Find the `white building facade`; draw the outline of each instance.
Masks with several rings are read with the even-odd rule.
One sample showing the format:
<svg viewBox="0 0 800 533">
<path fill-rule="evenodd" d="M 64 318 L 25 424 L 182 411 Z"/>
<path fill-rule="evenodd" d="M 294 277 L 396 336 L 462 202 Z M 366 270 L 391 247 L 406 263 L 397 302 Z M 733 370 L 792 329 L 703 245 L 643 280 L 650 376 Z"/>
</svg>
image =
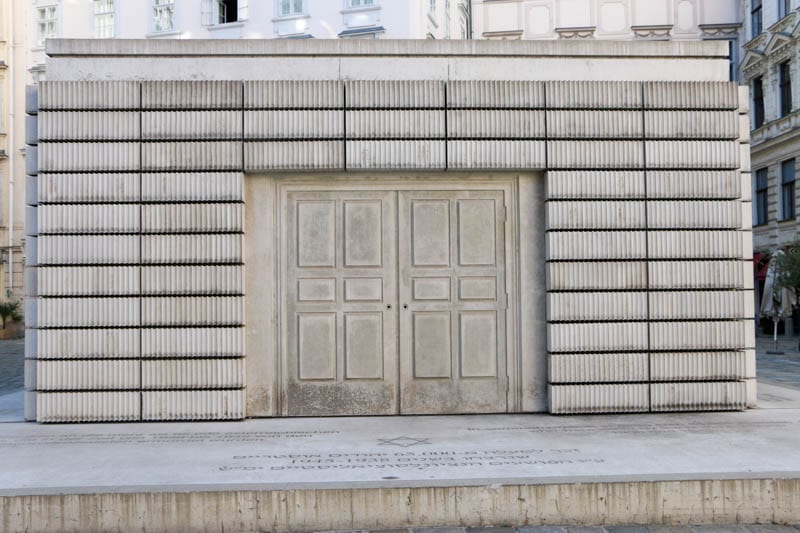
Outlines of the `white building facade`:
<svg viewBox="0 0 800 533">
<path fill-rule="evenodd" d="M 760 298 L 770 254 L 776 250 L 796 242 L 800 239 L 800 226 L 797 219 L 797 205 L 796 182 L 800 167 L 800 42 L 800 3 L 795 0 L 767 1 L 747 0 L 746 5 L 747 16 L 745 32 L 748 38 L 741 67 L 742 81 L 750 86 L 751 101 L 750 106 L 751 134 L 754 243 L 756 255 L 756 294 Z M 796 317 L 785 325 L 785 333 L 797 332 L 799 324 Z M 771 332 L 771 321 L 763 325 Z"/>
</svg>

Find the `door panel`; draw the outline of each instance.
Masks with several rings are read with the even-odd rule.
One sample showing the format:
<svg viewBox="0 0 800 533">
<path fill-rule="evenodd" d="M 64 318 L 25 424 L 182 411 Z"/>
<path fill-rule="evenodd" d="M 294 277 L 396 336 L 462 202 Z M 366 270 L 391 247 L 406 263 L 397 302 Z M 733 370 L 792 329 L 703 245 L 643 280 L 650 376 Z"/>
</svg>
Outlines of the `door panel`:
<svg viewBox="0 0 800 533">
<path fill-rule="evenodd" d="M 311 192 L 288 192 L 286 200 L 287 219 L 284 339 L 285 352 L 283 362 L 284 385 L 282 393 L 284 415 L 295 416 L 397 414 L 396 267 L 396 196 L 394 192 L 368 191 L 315 191 Z"/>
<path fill-rule="evenodd" d="M 462 413 L 505 412 L 507 408 L 506 344 L 505 213 L 503 191 L 412 191 L 399 193 L 399 231 L 398 244 L 400 300 L 400 409 L 402 413 Z"/>
</svg>

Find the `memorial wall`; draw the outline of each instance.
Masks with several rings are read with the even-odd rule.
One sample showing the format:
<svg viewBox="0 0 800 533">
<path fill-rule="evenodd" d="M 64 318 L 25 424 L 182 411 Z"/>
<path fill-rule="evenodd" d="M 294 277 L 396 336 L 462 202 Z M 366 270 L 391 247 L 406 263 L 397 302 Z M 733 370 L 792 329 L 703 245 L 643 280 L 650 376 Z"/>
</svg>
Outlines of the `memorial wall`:
<svg viewBox="0 0 800 533">
<path fill-rule="evenodd" d="M 747 93 L 727 80 L 727 47 L 722 43 L 223 41 L 57 41 L 48 42 L 48 80 L 30 93 L 26 236 L 26 417 L 41 422 L 237 419 L 255 416 L 297 416 L 546 412 L 555 414 L 747 409 L 755 405 L 755 353 Z"/>
</svg>

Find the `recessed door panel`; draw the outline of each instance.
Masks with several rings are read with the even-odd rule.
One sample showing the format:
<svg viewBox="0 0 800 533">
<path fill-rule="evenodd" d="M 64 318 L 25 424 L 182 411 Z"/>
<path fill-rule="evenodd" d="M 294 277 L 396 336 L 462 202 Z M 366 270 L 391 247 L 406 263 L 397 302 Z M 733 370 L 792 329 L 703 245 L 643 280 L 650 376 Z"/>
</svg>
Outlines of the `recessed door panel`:
<svg viewBox="0 0 800 533">
<path fill-rule="evenodd" d="M 365 415 L 394 414 L 398 412 L 397 400 L 396 271 L 396 193 L 380 191 L 296 191 L 287 193 L 285 201 L 287 233 L 284 329 L 283 381 L 281 397 L 283 414 L 291 416 Z"/>
<path fill-rule="evenodd" d="M 399 322 L 400 366 L 400 410 L 404 413 L 472 413 L 503 412 L 507 410 L 508 382 L 506 371 L 505 200 L 503 191 L 399 191 L 399 227 L 398 248 L 400 315 Z"/>
</svg>

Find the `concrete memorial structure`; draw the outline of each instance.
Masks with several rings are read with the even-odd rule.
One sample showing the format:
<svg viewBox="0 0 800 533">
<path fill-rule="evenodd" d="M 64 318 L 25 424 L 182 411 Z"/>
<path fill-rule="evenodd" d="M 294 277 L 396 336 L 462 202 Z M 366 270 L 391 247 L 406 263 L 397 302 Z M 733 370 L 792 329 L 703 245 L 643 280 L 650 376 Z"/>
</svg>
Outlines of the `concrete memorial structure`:
<svg viewBox="0 0 800 533">
<path fill-rule="evenodd" d="M 528 412 L 585 413 L 744 409 L 755 404 L 748 98 L 728 77 L 727 45 L 711 42 L 663 43 L 387 41 L 136 41 L 58 40 L 48 42 L 48 78 L 31 97 L 29 123 L 38 129 L 28 153 L 26 409 L 28 418 L 42 422 L 237 419 L 244 417 Z"/>
</svg>

